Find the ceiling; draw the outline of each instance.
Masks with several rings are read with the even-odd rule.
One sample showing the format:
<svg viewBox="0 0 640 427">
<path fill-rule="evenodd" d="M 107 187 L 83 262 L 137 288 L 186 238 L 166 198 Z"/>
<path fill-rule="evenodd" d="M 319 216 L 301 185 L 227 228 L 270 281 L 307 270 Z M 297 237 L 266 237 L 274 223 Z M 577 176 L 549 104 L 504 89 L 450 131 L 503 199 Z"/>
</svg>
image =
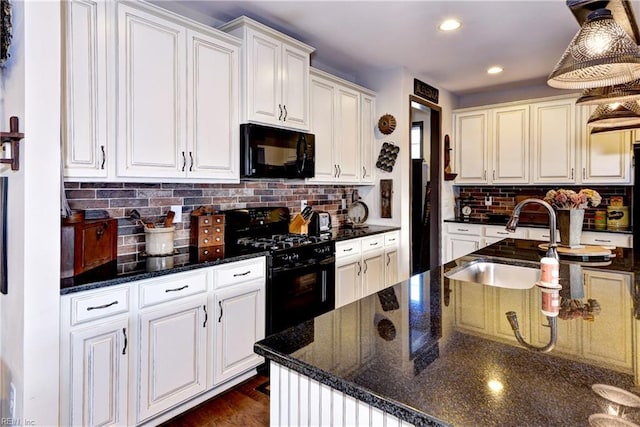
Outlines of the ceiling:
<svg viewBox="0 0 640 427">
<path fill-rule="evenodd" d="M 191 1 L 179 0 L 179 6 L 224 23 L 243 14 L 317 48 L 312 57 L 312 65 L 330 72 L 354 79 L 365 70 L 405 67 L 418 76 L 429 77 L 429 83 L 459 95 L 478 93 L 498 88 L 503 89 L 527 86 L 544 85 L 547 77 L 580 27 L 563 0 L 491 1 L 438 1 L 432 0 L 410 1 Z M 453 17 L 460 19 L 463 26 L 455 32 L 445 33 L 437 29 L 441 20 Z M 491 65 L 501 65 L 505 71 L 498 75 L 488 75 L 485 70 Z M 640 13 L 640 1 L 632 1 L 632 7 L 637 17 Z"/>
</svg>

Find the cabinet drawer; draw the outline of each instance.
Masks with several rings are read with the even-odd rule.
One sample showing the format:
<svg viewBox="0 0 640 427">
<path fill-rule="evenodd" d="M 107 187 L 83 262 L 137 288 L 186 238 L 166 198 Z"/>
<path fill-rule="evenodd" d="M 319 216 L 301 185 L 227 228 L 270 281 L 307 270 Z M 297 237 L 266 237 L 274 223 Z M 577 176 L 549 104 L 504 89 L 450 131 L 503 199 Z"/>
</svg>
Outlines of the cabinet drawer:
<svg viewBox="0 0 640 427">
<path fill-rule="evenodd" d="M 211 227 L 204 227 L 199 230 L 197 238 L 198 240 L 194 244 L 197 246 L 201 247 L 224 244 L 223 226 L 213 226 Z"/>
<path fill-rule="evenodd" d="M 631 240 L 631 236 L 629 235 L 613 233 L 589 232 L 582 232 L 581 243 L 589 245 L 593 245 L 614 246 L 619 247 L 628 248 L 632 247 Z"/>
<path fill-rule="evenodd" d="M 235 262 L 215 267 L 214 268 L 214 287 L 219 288 L 256 279 L 263 278 L 266 276 L 266 261 L 264 257 Z"/>
<path fill-rule="evenodd" d="M 446 225 L 446 230 L 448 234 L 456 234 L 475 235 L 480 236 L 482 233 L 483 226 L 475 224 L 448 223 Z"/>
<path fill-rule="evenodd" d="M 486 226 L 484 232 L 484 236 L 489 237 L 510 238 L 523 239 L 527 238 L 527 229 L 516 229 L 515 232 L 511 232 L 507 231 L 504 227 L 490 227 Z"/>
<path fill-rule="evenodd" d="M 528 231 L 528 240 L 550 241 L 550 233 L 548 229 L 536 228 L 529 228 Z M 558 243 L 560 240 L 559 231 L 556 231 L 556 236 Z"/>
<path fill-rule="evenodd" d="M 335 246 L 336 256 L 337 258 L 354 255 L 354 254 L 359 255 L 361 251 L 361 239 L 352 239 L 347 241 L 337 242 Z"/>
<path fill-rule="evenodd" d="M 376 235 L 368 237 L 364 237 L 361 242 L 362 252 L 365 252 L 371 250 L 380 249 L 384 247 L 385 240 L 384 235 L 380 234 L 381 235 Z"/>
<path fill-rule="evenodd" d="M 79 295 L 71 297 L 71 325 L 75 325 L 118 314 L 128 312 L 130 304 L 129 291 L 129 286 L 116 289 L 110 288 L 103 291 L 89 291 L 84 295 Z"/>
<path fill-rule="evenodd" d="M 141 308 L 176 299 L 208 291 L 207 288 L 209 273 L 209 269 L 198 269 L 200 270 L 189 272 L 172 274 L 158 278 L 143 281 L 139 283 L 140 306 Z"/>
<path fill-rule="evenodd" d="M 391 232 L 385 233 L 384 238 L 385 242 L 385 246 L 395 246 L 399 245 L 399 231 L 395 231 Z"/>
</svg>

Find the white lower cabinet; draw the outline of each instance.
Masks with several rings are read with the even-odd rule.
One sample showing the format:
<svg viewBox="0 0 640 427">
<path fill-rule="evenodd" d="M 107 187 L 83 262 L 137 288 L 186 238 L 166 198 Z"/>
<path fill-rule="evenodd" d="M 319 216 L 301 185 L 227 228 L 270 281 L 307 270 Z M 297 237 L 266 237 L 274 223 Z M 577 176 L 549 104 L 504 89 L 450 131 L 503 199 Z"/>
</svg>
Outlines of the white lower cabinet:
<svg viewBox="0 0 640 427">
<path fill-rule="evenodd" d="M 214 305 L 216 311 L 215 322 L 215 350 L 214 385 L 225 381 L 262 363 L 263 358 L 253 352 L 253 346 L 255 342 L 263 338 L 265 333 L 265 292 L 264 279 L 257 279 L 250 282 L 228 287 L 215 292 Z"/>
<path fill-rule="evenodd" d="M 62 411 L 71 417 L 68 425 L 81 426 L 92 426 L 127 425 L 127 416 L 128 404 L 127 393 L 129 358 L 129 350 L 126 336 L 129 332 L 129 320 L 125 317 L 120 316 L 105 322 L 94 324 L 72 331 L 69 335 L 70 356 L 71 374 L 69 393 L 63 396 L 70 404 L 70 412 Z"/>
<path fill-rule="evenodd" d="M 397 283 L 398 279 L 398 251 L 399 231 L 393 231 L 366 237 L 356 238 L 336 243 L 336 276 L 335 280 L 336 294 L 336 308 L 347 304 Z"/>
<path fill-rule="evenodd" d="M 147 279 L 116 286 L 68 294 L 61 297 L 61 398 L 60 425 L 81 426 L 154 425 L 221 392 L 262 363 L 263 359 L 253 353 L 253 344 L 264 337 L 266 258 L 261 257 Z"/>
<path fill-rule="evenodd" d="M 198 394 L 206 390 L 207 324 L 206 316 L 207 294 L 188 298 L 181 303 L 170 302 L 140 314 L 139 320 L 140 330 L 140 359 L 139 368 L 140 372 L 138 404 L 139 402 L 138 421 L 142 421 Z"/>
<path fill-rule="evenodd" d="M 120 286 L 104 290 L 99 290 L 64 296 L 61 299 L 61 366 L 60 370 L 62 378 L 60 393 L 61 399 L 60 424 L 72 426 L 121 426 L 128 425 L 127 417 L 129 409 L 127 392 L 129 383 L 129 367 L 131 359 L 129 288 Z"/>
</svg>

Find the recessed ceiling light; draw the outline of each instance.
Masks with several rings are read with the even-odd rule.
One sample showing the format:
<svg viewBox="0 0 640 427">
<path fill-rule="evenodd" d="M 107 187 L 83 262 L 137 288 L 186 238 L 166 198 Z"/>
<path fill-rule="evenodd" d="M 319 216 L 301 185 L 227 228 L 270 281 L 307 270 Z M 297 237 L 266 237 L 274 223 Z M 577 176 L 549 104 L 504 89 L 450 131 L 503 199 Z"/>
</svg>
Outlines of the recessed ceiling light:
<svg viewBox="0 0 640 427">
<path fill-rule="evenodd" d="M 439 29 L 443 31 L 452 31 L 457 29 L 460 28 L 461 24 L 460 20 L 454 19 L 448 19 L 444 21 L 439 25 Z"/>
<path fill-rule="evenodd" d="M 498 74 L 502 72 L 503 70 L 503 68 L 499 66 L 493 66 L 487 69 L 487 71 L 488 74 Z"/>
</svg>

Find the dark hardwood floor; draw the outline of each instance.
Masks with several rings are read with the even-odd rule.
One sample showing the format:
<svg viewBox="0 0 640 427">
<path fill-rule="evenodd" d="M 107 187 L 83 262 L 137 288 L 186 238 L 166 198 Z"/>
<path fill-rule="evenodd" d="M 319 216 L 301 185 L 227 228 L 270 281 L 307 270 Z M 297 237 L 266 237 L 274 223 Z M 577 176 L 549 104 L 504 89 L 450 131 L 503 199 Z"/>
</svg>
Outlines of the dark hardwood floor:
<svg viewBox="0 0 640 427">
<path fill-rule="evenodd" d="M 174 427 L 229 426 L 258 427 L 269 426 L 269 396 L 265 392 L 258 390 L 269 378 L 262 375 L 257 375 L 210 400 L 163 424 L 162 427 Z"/>
</svg>

